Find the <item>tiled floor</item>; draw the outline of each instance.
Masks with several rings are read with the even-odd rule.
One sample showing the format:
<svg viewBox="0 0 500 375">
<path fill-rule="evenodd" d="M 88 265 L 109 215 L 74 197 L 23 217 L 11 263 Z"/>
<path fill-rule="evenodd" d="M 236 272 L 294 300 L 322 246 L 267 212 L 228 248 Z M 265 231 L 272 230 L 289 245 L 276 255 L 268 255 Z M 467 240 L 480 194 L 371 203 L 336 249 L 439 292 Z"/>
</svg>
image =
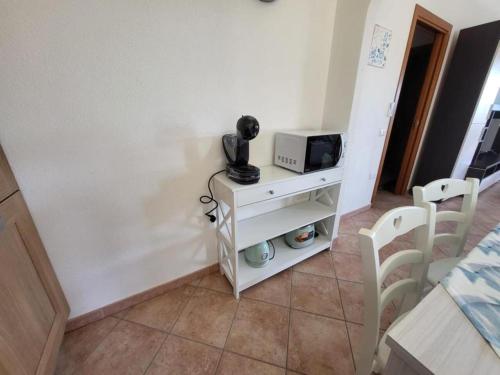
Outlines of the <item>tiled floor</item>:
<svg viewBox="0 0 500 375">
<path fill-rule="evenodd" d="M 372 209 L 342 221 L 339 238 L 333 250 L 323 252 L 243 292 L 239 302 L 233 298 L 229 284 L 219 273 L 214 273 L 192 283 L 135 306 L 125 311 L 66 334 L 58 361 L 57 374 L 224 374 L 353 374 L 362 331 L 363 307 L 363 290 L 360 253 L 358 248 L 356 234 L 360 227 L 370 227 L 387 209 L 411 203 L 411 198 L 381 193 Z M 500 219 L 500 183 L 480 195 L 476 216 L 466 248 L 468 252 Z M 382 260 L 409 241 L 404 236 L 394 245 L 382 250 Z M 384 313 L 382 327 L 387 328 L 394 318 L 395 308 L 391 304 Z M 460 199 L 441 203 L 439 209 L 459 207 Z M 436 259 L 446 256 L 446 249 L 435 247 L 434 252 Z M 405 274 L 404 269 L 392 274 L 392 281 Z"/>
</svg>

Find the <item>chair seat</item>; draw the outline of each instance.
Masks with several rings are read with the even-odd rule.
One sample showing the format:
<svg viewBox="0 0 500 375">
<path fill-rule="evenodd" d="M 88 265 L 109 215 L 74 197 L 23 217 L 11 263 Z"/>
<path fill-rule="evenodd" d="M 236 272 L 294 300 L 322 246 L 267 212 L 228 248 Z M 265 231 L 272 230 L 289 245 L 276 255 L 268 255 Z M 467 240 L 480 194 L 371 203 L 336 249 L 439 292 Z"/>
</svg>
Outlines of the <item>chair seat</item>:
<svg viewBox="0 0 500 375">
<path fill-rule="evenodd" d="M 442 279 L 459 263 L 462 258 L 460 257 L 449 257 L 451 258 L 446 258 L 435 261 L 430 264 L 427 276 L 427 279 L 430 284 L 434 286 L 438 284 L 440 281 Z"/>
</svg>

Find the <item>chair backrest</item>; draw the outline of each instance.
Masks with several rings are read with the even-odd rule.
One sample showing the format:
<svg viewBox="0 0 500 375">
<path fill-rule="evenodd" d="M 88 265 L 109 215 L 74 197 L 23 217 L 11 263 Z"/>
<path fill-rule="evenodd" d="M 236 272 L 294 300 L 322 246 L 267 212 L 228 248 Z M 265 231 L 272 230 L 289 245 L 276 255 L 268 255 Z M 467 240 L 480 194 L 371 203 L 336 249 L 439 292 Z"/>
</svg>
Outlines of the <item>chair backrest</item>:
<svg viewBox="0 0 500 375">
<path fill-rule="evenodd" d="M 373 362 L 377 360 L 378 342 L 381 316 L 384 309 L 388 304 L 397 299 L 401 301 L 398 316 L 412 309 L 419 300 L 425 283 L 428 265 L 432 258 L 433 239 L 435 226 L 436 206 L 432 203 L 422 203 L 421 207 L 412 206 L 396 208 L 389 211 L 380 218 L 371 229 L 361 229 L 358 233 L 362 257 L 364 288 L 364 322 L 362 350 L 356 373 L 360 375 L 371 374 Z M 414 248 L 398 251 L 389 257 L 379 266 L 379 250 L 399 236 L 415 229 Z M 411 272 L 409 277 L 392 283 L 382 291 L 382 286 L 386 277 L 397 268 L 407 264 L 411 265 Z"/>
<path fill-rule="evenodd" d="M 454 179 L 440 179 L 429 183 L 423 187 L 417 186 L 413 187 L 413 197 L 415 205 L 421 206 L 423 202 L 432 202 L 444 200 L 463 195 L 463 199 L 460 211 L 438 211 L 436 215 L 436 222 L 451 221 L 457 223 L 455 233 L 439 233 L 435 235 L 434 241 L 434 245 L 447 244 L 451 246 L 451 255 L 456 257 L 461 255 L 463 251 L 476 207 L 479 190 L 479 180 L 475 178 L 467 178 L 466 180 Z"/>
</svg>

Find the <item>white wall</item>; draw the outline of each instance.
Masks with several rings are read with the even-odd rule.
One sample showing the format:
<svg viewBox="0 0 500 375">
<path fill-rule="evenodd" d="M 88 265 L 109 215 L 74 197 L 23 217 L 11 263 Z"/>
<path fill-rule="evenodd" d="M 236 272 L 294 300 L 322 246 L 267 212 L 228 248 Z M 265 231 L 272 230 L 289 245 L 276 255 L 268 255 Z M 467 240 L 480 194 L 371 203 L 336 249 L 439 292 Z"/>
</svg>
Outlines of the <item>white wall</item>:
<svg viewBox="0 0 500 375">
<path fill-rule="evenodd" d="M 263 132 L 252 144 L 252 162 L 261 165 L 270 163 L 272 152 L 271 132 L 283 128 L 320 127 L 322 120 L 336 0 L 282 0 L 268 5 L 255 0 L 197 0 L 21 1 L 7 0 L 0 3 L 0 138 L 70 304 L 72 316 L 76 316 L 199 269 L 216 262 L 214 227 L 204 217 L 197 197 L 204 192 L 208 176 L 223 166 L 220 138 L 223 133 L 233 131 L 238 116 L 251 113 L 259 119 Z"/>
<path fill-rule="evenodd" d="M 338 0 L 335 15 L 335 23 L 332 41 L 329 73 L 328 78 L 323 121 L 323 128 L 343 132 L 347 131 L 351 112 L 361 47 L 367 12 L 370 0 Z"/>
<path fill-rule="evenodd" d="M 347 172 L 343 190 L 342 212 L 347 212 L 369 205 L 385 137 L 379 135 L 379 129 L 387 129 L 389 121 L 387 114 L 388 105 L 394 98 L 416 0 L 372 0 L 368 10 L 357 76 L 357 80 L 351 114 L 349 132 L 349 151 L 346 163 Z M 500 19 L 500 8 L 497 0 L 440 0 L 420 0 L 419 4 L 454 25 L 453 40 L 460 29 Z M 392 40 L 388 53 L 386 68 L 382 69 L 367 65 L 367 56 L 375 23 L 393 30 Z"/>
<path fill-rule="evenodd" d="M 453 170 L 452 177 L 461 179 L 465 178 L 469 166 L 471 162 L 479 142 L 483 128 L 486 124 L 492 106 L 495 102 L 500 89 L 500 43 L 499 43 L 489 71 L 477 103 L 475 111 L 469 127 L 464 138 L 463 143 Z"/>
</svg>

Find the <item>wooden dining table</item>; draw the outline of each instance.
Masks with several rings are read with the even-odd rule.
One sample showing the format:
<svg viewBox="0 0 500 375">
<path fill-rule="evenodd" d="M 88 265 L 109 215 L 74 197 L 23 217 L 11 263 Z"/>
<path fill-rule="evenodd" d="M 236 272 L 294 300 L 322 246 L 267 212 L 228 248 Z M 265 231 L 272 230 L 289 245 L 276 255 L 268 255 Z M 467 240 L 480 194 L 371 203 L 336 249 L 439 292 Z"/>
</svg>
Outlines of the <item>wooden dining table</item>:
<svg viewBox="0 0 500 375">
<path fill-rule="evenodd" d="M 407 316 L 390 329 L 387 335 L 386 342 L 391 349 L 390 355 L 383 373 L 384 375 L 419 374 L 453 375 L 470 374 L 487 375 L 500 374 L 500 358 L 468 318 L 443 286 L 439 284 L 423 298 Z"/>
</svg>

